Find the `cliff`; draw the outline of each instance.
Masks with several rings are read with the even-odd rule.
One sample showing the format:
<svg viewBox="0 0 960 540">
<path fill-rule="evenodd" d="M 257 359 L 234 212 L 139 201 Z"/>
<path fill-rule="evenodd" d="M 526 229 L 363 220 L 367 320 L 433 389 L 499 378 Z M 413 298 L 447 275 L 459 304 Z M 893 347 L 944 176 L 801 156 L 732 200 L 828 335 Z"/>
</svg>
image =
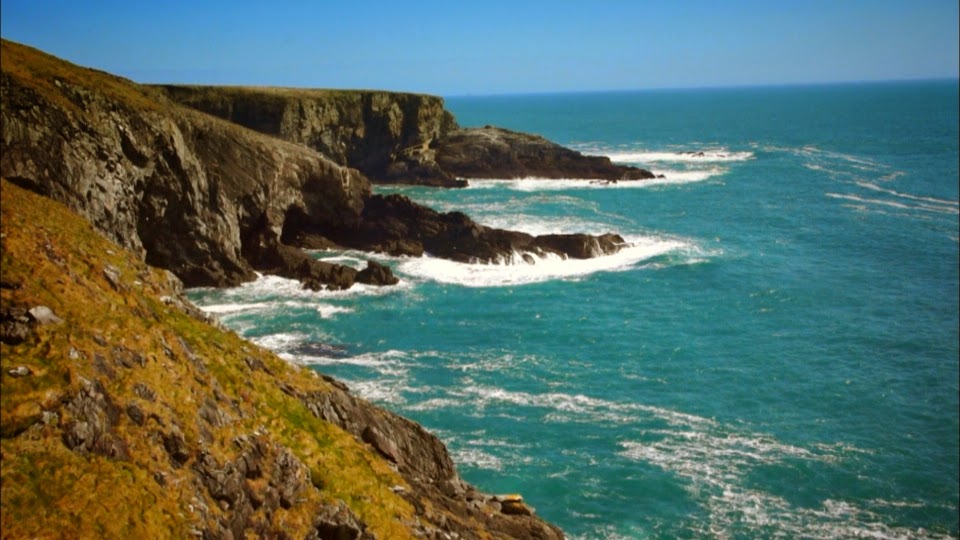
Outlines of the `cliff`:
<svg viewBox="0 0 960 540">
<path fill-rule="evenodd" d="M 279 237 L 287 211 L 296 208 L 316 222 L 350 223 L 357 220 L 370 187 L 367 179 L 354 170 L 341 167 L 302 147 L 266 137 L 169 102 L 155 91 L 104 73 L 75 66 L 30 48 L 3 41 L 0 78 L 2 135 L 0 150 L 0 174 L 14 182 L 64 202 L 120 244 L 145 257 L 149 263 L 169 269 L 189 285 L 233 285 L 253 278 L 254 267 L 249 260 L 258 251 L 270 251 Z"/>
<path fill-rule="evenodd" d="M 0 190 L 2 279 L 0 283 L 0 444 L 0 525 L 4 538 L 230 538 L 253 537 L 333 539 L 458 538 L 562 538 L 561 532 L 529 514 L 529 507 L 483 494 L 460 479 L 442 443 L 418 425 L 351 396 L 339 382 L 296 367 L 200 319 L 180 295 L 180 282 L 168 272 L 149 267 L 128 251 L 100 235 L 89 223 L 59 204 L 3 181 Z"/>
<path fill-rule="evenodd" d="M 418 184 L 460 188 L 470 178 L 559 178 L 612 181 L 654 179 L 651 171 L 612 163 L 606 156 L 586 156 L 541 137 L 488 126 L 481 128 L 460 128 L 440 97 L 389 92 L 236 87 L 186 86 L 165 85 L 157 87 L 174 101 L 254 130 L 315 149 L 339 164 L 357 168 L 374 182 Z"/>
<path fill-rule="evenodd" d="M 400 197 L 373 196 L 368 178 L 358 170 L 342 165 L 314 149 L 261 133 L 174 102 L 169 98 L 179 90 L 144 86 L 95 70 L 78 67 L 30 48 L 3 40 L 0 67 L 0 121 L 0 174 L 17 184 L 65 203 L 118 243 L 143 256 L 147 263 L 170 270 L 188 286 L 226 286 L 252 279 L 255 270 L 300 279 L 308 288 L 346 289 L 356 282 L 387 286 L 397 282 L 390 269 L 371 262 L 364 271 L 318 261 L 299 249 L 336 246 L 419 256 L 426 252 L 463 261 L 491 262 L 508 258 L 517 252 L 552 253 L 567 257 L 590 257 L 618 251 L 624 242 L 614 235 L 596 238 L 578 234 L 569 238 L 538 237 L 484 227 L 459 213 L 440 214 Z M 373 92 L 218 89 L 203 92 L 228 98 L 218 110 L 265 129 L 301 126 L 298 133 L 314 133 L 318 141 L 328 141 L 340 160 L 357 160 L 374 172 L 389 160 L 386 170 L 395 170 L 397 150 L 412 141 L 432 140 L 456 126 L 438 98 Z M 302 118 L 323 118 L 322 123 L 296 122 L 279 112 L 304 111 Z M 431 152 L 422 151 L 418 156 L 435 168 Z M 328 108 L 317 95 L 332 100 Z"/>
<path fill-rule="evenodd" d="M 165 85 L 159 87 L 174 101 L 256 131 L 315 149 L 339 164 L 355 168 L 375 182 L 392 183 L 415 183 L 433 185 L 451 185 L 455 179 L 436 166 L 432 144 L 458 128 L 454 118 L 444 107 L 442 99 L 435 96 L 389 92 L 237 87 L 218 87 Z"/>
</svg>

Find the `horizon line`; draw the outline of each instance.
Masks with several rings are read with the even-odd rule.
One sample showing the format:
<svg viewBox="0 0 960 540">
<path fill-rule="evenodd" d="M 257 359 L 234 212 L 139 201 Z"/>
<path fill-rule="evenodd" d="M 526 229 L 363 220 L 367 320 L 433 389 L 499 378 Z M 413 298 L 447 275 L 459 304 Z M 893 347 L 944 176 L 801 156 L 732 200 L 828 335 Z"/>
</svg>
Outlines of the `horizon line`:
<svg viewBox="0 0 960 540">
<path fill-rule="evenodd" d="M 932 77 L 923 76 L 918 77 L 879 79 L 840 80 L 808 82 L 761 83 L 690 85 L 651 87 L 617 88 L 604 89 L 511 91 L 486 93 L 479 92 L 473 93 L 453 93 L 435 94 L 445 98 L 482 97 L 507 97 L 586 94 L 675 91 L 722 90 L 775 88 L 784 88 L 849 85 L 886 84 L 933 82 L 960 82 L 960 76 L 940 76 Z M 414 92 L 429 94 L 431 92 Z"/>
</svg>

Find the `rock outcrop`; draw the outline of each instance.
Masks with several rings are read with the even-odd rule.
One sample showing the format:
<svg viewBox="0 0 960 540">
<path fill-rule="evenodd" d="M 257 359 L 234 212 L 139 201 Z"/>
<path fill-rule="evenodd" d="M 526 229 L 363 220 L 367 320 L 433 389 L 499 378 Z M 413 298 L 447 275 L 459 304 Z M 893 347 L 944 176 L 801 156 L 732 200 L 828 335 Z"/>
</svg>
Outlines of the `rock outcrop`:
<svg viewBox="0 0 960 540">
<path fill-rule="evenodd" d="M 441 213 L 414 203 L 404 196 L 394 194 L 389 196 L 373 195 L 366 200 L 359 228 L 352 229 L 332 228 L 299 228 L 304 236 L 291 238 L 289 242 L 296 243 L 320 236 L 349 247 L 398 255 L 420 256 L 426 252 L 438 257 L 466 263 L 496 263 L 510 260 L 516 256 L 537 256 L 554 255 L 564 258 L 589 258 L 617 252 L 625 243 L 624 238 L 614 234 L 595 236 L 583 234 L 548 235 L 534 236 L 524 233 L 486 227 L 478 224 L 461 212 Z"/>
<path fill-rule="evenodd" d="M 612 181 L 652 179 L 656 176 L 648 170 L 614 164 L 606 156 L 587 156 L 568 148 L 555 144 L 540 136 L 517 132 L 490 126 L 480 128 L 460 129 L 447 133 L 437 144 L 436 161 L 440 169 L 454 176 L 464 178 L 489 178 L 508 179 L 521 178 L 582 179 Z"/>
</svg>

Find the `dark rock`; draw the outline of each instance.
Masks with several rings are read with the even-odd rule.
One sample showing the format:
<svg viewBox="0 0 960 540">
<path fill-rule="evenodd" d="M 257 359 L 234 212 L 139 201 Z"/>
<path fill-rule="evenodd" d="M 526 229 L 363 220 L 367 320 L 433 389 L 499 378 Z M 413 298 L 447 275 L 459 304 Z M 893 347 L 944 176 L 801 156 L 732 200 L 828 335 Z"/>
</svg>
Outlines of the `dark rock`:
<svg viewBox="0 0 960 540">
<path fill-rule="evenodd" d="M 592 258 L 609 254 L 615 253 L 627 243 L 623 238 L 615 234 L 608 234 L 597 236 L 582 234 L 576 234 L 554 235 L 542 235 L 536 238 L 541 246 L 546 247 L 574 258 L 583 259 Z"/>
<path fill-rule="evenodd" d="M 358 273 L 356 278 L 357 282 L 372 285 L 377 285 L 381 286 L 398 284 L 399 280 L 393 273 L 391 269 L 373 261 L 368 261 L 366 268 Z"/>
<path fill-rule="evenodd" d="M 289 353 L 300 356 L 313 356 L 329 358 L 345 358 L 351 355 L 346 348 L 342 346 L 320 342 L 307 341 L 297 344 L 289 349 Z"/>
<path fill-rule="evenodd" d="M 128 416 L 133 422 L 139 426 L 143 425 L 145 421 L 145 417 L 141 409 L 135 404 L 131 404 L 126 407 L 126 411 Z"/>
<path fill-rule="evenodd" d="M 171 430 L 161 435 L 163 446 L 167 453 L 172 463 L 175 468 L 180 468 L 186 463 L 190 456 L 189 449 L 181 431 L 176 426 L 172 426 Z"/>
<path fill-rule="evenodd" d="M 396 463 L 400 463 L 401 459 L 400 451 L 395 443 L 382 434 L 379 430 L 374 427 L 369 426 L 364 429 L 361 435 L 361 439 L 372 446 L 382 455 L 387 458 Z"/>
<path fill-rule="evenodd" d="M 395 183 L 414 183 L 438 186 L 455 186 L 461 183 L 438 167 L 434 159 L 436 140 L 457 127 L 453 116 L 445 110 L 441 97 L 374 91 L 332 92 L 321 90 L 274 91 L 259 93 L 255 90 L 188 86 L 163 86 L 163 90 L 175 101 L 263 133 L 315 149 L 340 165 L 355 168 L 376 182 Z"/>
<path fill-rule="evenodd" d="M 460 129 L 449 133 L 437 142 L 436 160 L 441 169 L 454 176 L 466 178 L 548 178 L 614 180 L 636 180 L 654 178 L 653 174 L 648 171 L 634 167 L 613 164 L 609 158 L 601 156 L 587 156 L 549 141 L 543 137 L 487 126 L 482 128 Z"/>
<path fill-rule="evenodd" d="M 309 473 L 305 465 L 298 460 L 289 450 L 283 447 L 279 447 L 275 458 L 271 481 L 271 485 L 277 490 L 280 505 L 284 508 L 290 508 L 295 502 L 298 495 L 308 484 Z"/>
<path fill-rule="evenodd" d="M 309 540 L 358 540 L 365 537 L 364 533 L 367 525 L 360 521 L 341 500 L 336 503 L 326 506 L 318 513 L 313 523 L 313 531 L 305 537 Z"/>
<path fill-rule="evenodd" d="M 21 282 L 3 279 L 0 279 L 0 289 L 17 290 L 21 289 L 23 284 Z"/>
<path fill-rule="evenodd" d="M 341 290 L 350 288 L 357 279 L 358 271 L 348 267 L 324 262 L 315 259 L 297 247 L 282 244 L 271 231 L 262 230 L 250 236 L 244 243 L 244 255 L 254 268 L 260 271 L 300 280 L 306 288 L 314 290 Z"/>
<path fill-rule="evenodd" d="M 16 345 L 21 343 L 27 341 L 32 333 L 30 326 L 26 323 L 18 321 L 3 321 L 0 325 L 0 341 L 10 345 Z"/>
<path fill-rule="evenodd" d="M 37 56 L 20 45 L 4 42 L 3 48 L 23 52 L 2 65 L 4 97 L 0 109 L 3 136 L 0 140 L 0 174 L 31 190 L 52 197 L 84 216 L 99 230 L 124 247 L 141 254 L 148 263 L 171 270 L 189 286 L 232 285 L 255 278 L 254 271 L 241 254 L 242 240 L 249 230 L 258 226 L 261 216 L 279 232 L 288 209 L 297 205 L 317 220 L 343 222 L 358 213 L 363 195 L 369 192 L 369 183 L 358 171 L 337 165 L 314 150 L 249 131 L 199 112 L 158 100 L 156 92 L 100 72 L 88 72 L 83 84 L 66 81 L 37 92 L 37 79 L 21 76 L 31 68 L 19 65 L 21 57 Z M 49 56 L 43 60 L 51 71 L 77 69 Z M 72 110 L 80 96 L 82 116 Z M 106 87 L 123 88 L 109 94 Z"/>
<path fill-rule="evenodd" d="M 393 194 L 386 196 L 376 195 L 366 198 L 359 228 L 326 230 L 326 234 L 345 246 L 389 253 L 393 255 L 419 255 L 426 251 L 434 256 L 462 262 L 497 262 L 510 259 L 517 254 L 535 254 L 541 256 L 550 253 L 566 257 L 583 258 L 614 253 L 625 244 L 621 237 L 610 234 L 597 237 L 583 234 L 534 236 L 518 232 L 484 227 L 460 212 L 441 213 L 417 204 L 402 195 Z"/>
<path fill-rule="evenodd" d="M 252 370 L 257 371 L 262 371 L 272 375 L 272 373 L 260 359 L 255 357 L 249 356 L 244 357 L 244 361 L 248 367 Z"/>
<path fill-rule="evenodd" d="M 220 410 L 214 401 L 207 397 L 200 409 L 198 414 L 201 419 L 210 425 L 218 428 L 227 425 L 233 421 L 233 418 L 225 411 Z"/>
<path fill-rule="evenodd" d="M 33 332 L 30 324 L 31 320 L 27 315 L 27 310 L 23 308 L 9 307 L 4 307 L 0 313 L 0 341 L 13 346 L 28 340 Z"/>
<path fill-rule="evenodd" d="M 156 397 L 155 393 L 151 390 L 148 386 L 141 382 L 134 383 L 133 390 L 134 394 L 141 398 L 151 402 L 155 401 Z"/>
<path fill-rule="evenodd" d="M 89 452 L 115 459 L 126 460 L 130 458 L 126 442 L 114 433 L 113 429 L 120 417 L 120 409 L 116 406 L 99 381 L 91 382 L 83 379 L 81 388 L 65 406 L 66 410 L 70 413 L 70 418 L 63 428 L 63 442 L 69 448 L 78 452 Z"/>
</svg>

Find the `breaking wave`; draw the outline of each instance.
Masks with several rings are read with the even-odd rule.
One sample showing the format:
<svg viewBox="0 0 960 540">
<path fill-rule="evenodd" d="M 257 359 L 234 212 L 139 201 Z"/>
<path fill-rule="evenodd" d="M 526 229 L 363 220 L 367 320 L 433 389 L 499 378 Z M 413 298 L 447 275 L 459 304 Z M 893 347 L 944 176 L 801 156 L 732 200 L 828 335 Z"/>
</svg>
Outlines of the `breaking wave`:
<svg viewBox="0 0 960 540">
<path fill-rule="evenodd" d="M 638 237 L 629 240 L 629 245 L 614 254 L 588 259 L 565 259 L 551 254 L 543 257 L 518 253 L 496 264 L 471 264 L 430 257 L 403 260 L 398 264 L 397 273 L 419 280 L 425 280 L 471 287 L 493 287 L 530 284 L 559 279 L 577 279 L 599 272 L 624 271 L 634 267 L 642 261 L 673 252 L 698 252 L 697 248 L 688 242 L 681 240 L 652 237 Z"/>
</svg>

